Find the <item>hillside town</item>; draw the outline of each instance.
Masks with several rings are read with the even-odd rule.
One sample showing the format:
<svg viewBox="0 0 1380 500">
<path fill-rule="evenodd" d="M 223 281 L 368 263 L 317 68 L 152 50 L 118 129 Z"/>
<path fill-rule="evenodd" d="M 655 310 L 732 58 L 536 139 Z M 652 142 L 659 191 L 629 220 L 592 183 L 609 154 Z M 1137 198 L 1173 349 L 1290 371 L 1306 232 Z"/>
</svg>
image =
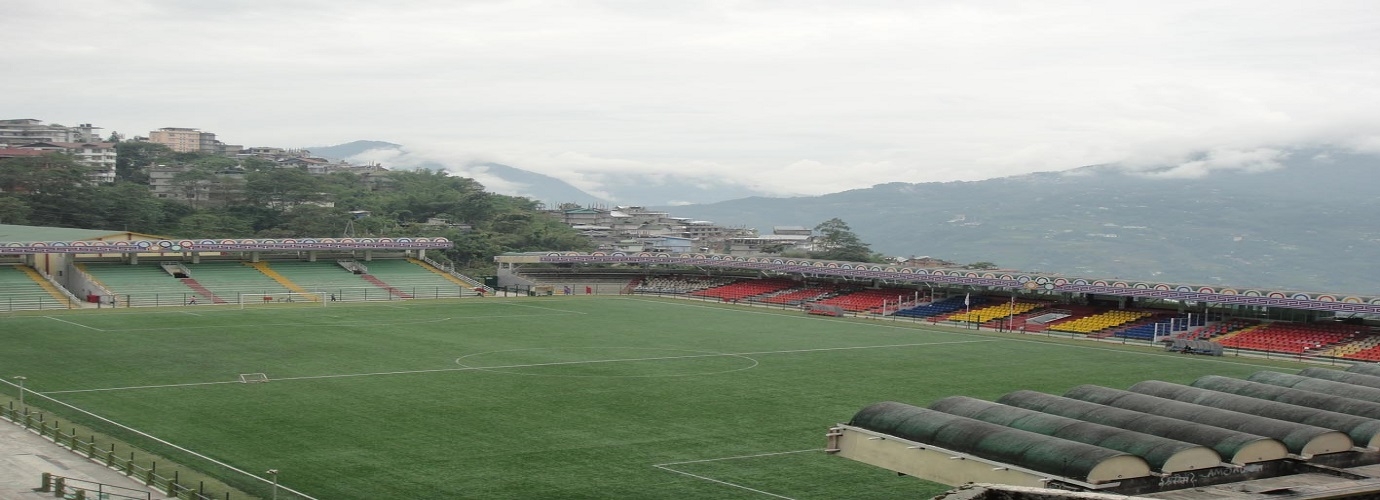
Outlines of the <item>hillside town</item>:
<svg viewBox="0 0 1380 500">
<path fill-rule="evenodd" d="M 0 159 L 34 157 L 55 153 L 66 155 L 87 168 L 87 180 L 94 184 L 116 183 L 121 168 L 140 171 L 137 180 L 147 185 L 154 198 L 201 207 L 224 205 L 240 199 L 247 164 L 266 165 L 283 169 L 297 169 L 315 177 L 347 172 L 371 189 L 389 182 L 390 168 L 378 163 L 358 165 L 345 160 L 320 157 L 308 150 L 266 146 L 242 146 L 221 141 L 216 133 L 188 127 L 166 127 L 128 138 L 89 123 L 67 126 L 35 119 L 0 119 Z M 596 251 L 682 253 L 703 252 L 739 256 L 804 254 L 822 249 L 816 229 L 800 226 L 776 226 L 767 230 L 698 220 L 643 206 L 584 206 L 573 203 L 545 203 L 537 199 L 537 208 L 587 239 Z M 144 158 L 120 158 L 120 149 L 131 150 L 133 145 L 163 148 L 175 154 L 170 161 L 135 164 Z M 426 227 L 468 230 L 474 221 L 430 217 L 415 224 Z M 335 208 L 336 200 L 324 195 L 308 201 L 297 202 Z M 369 211 L 340 206 L 358 218 L 370 215 Z M 952 264 L 933 259 L 923 259 L 916 262 L 932 265 Z M 222 160 L 207 163 L 208 158 Z"/>
</svg>

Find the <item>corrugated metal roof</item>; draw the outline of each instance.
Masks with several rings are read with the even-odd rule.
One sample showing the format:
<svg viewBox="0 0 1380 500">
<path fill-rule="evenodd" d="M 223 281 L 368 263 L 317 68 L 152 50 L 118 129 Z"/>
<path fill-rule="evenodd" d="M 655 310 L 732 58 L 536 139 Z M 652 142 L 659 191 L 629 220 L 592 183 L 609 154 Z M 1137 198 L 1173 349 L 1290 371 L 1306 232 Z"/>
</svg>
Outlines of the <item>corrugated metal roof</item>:
<svg viewBox="0 0 1380 500">
<path fill-rule="evenodd" d="M 128 233 L 127 231 L 81 229 L 49 227 L 0 224 L 0 242 L 35 242 L 88 240 Z"/>
</svg>

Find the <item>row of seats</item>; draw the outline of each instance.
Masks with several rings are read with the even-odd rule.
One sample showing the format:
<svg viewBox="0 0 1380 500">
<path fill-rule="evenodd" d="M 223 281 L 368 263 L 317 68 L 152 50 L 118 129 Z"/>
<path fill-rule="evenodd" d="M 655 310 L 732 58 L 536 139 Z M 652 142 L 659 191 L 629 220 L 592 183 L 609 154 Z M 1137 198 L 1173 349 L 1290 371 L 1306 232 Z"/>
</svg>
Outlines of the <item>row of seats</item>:
<svg viewBox="0 0 1380 500">
<path fill-rule="evenodd" d="M 987 300 L 983 297 L 972 297 L 966 300 L 969 304 L 965 305 L 965 297 L 956 296 L 910 308 L 902 309 L 893 314 L 892 316 L 918 318 L 928 318 L 954 312 L 954 311 L 975 305 L 985 304 Z"/>
<path fill-rule="evenodd" d="M 789 279 L 772 278 L 768 279 L 746 280 L 722 286 L 691 292 L 689 295 L 703 297 L 716 298 L 726 301 L 736 301 L 755 296 L 776 292 L 797 286 L 799 282 Z"/>
<path fill-rule="evenodd" d="M 1347 325 L 1273 322 L 1258 325 L 1215 339 L 1224 346 L 1299 355 L 1309 351 L 1317 351 L 1324 348 L 1361 339 L 1363 333 L 1360 328 Z"/>
<path fill-rule="evenodd" d="M 826 285 L 817 287 L 811 286 L 803 287 L 796 289 L 790 289 L 761 299 L 761 302 L 772 304 L 791 305 L 798 305 L 803 303 L 817 300 L 821 298 L 837 292 L 837 288 L 832 285 Z"/>
<path fill-rule="evenodd" d="M 1122 325 L 1151 315 L 1150 313 L 1138 311 L 1120 310 L 1113 310 L 1087 316 L 1077 317 L 1064 320 L 1050 326 L 1050 330 L 1085 334 L 1095 332 Z"/>
<path fill-rule="evenodd" d="M 655 293 L 682 294 L 714 287 L 722 286 L 731 283 L 731 279 L 718 277 L 698 276 L 653 276 L 643 280 L 634 287 L 634 292 L 643 293 Z"/>
<path fill-rule="evenodd" d="M 823 305 L 838 305 L 846 311 L 853 312 L 869 311 L 882 308 L 885 304 L 890 303 L 896 304 L 901 302 L 914 301 L 916 297 L 916 291 L 909 289 L 883 288 L 879 289 L 864 289 L 831 297 L 816 302 Z"/>
<path fill-rule="evenodd" d="M 956 321 L 980 323 L 986 323 L 998 318 L 1004 318 L 1028 312 L 1043 306 L 1043 303 L 1018 301 L 1013 304 L 1009 302 L 988 306 L 951 315 L 945 318 L 950 321 Z"/>
<path fill-rule="evenodd" d="M 67 308 L 71 306 L 70 301 L 64 297 L 60 298 L 53 295 L 41 284 L 33 279 L 30 274 L 18 265 L 0 265 L 0 311 L 33 310 Z"/>
</svg>

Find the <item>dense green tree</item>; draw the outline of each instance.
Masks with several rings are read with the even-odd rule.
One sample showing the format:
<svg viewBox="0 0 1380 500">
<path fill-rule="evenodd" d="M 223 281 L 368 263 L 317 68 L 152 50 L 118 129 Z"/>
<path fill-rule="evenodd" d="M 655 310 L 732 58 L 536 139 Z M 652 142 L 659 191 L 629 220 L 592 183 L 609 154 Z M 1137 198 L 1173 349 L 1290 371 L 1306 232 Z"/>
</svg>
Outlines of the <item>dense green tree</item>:
<svg viewBox="0 0 1380 500">
<path fill-rule="evenodd" d="M 324 184 L 318 177 L 311 174 L 302 168 L 278 168 L 250 172 L 245 175 L 244 195 L 247 201 L 252 204 L 286 209 L 301 204 L 315 202 L 325 199 Z"/>
<path fill-rule="evenodd" d="M 816 241 L 820 249 L 810 254 L 814 258 L 832 260 L 863 262 L 872 262 L 876 259 L 868 244 L 864 243 L 860 239 L 845 222 L 838 218 L 834 218 L 821 223 L 813 229 L 821 234 Z"/>
<path fill-rule="evenodd" d="M 28 223 L 31 209 L 25 201 L 16 196 L 0 194 L 0 224 L 24 225 Z"/>
<path fill-rule="evenodd" d="M 172 162 L 173 151 L 165 145 L 148 142 L 119 142 L 115 144 L 116 156 L 116 179 L 142 183 L 148 183 L 147 167 L 165 164 Z"/>
<path fill-rule="evenodd" d="M 307 204 L 294 206 L 283 212 L 278 224 L 274 227 L 259 231 L 256 236 L 274 238 L 298 237 L 308 235 L 323 237 L 342 237 L 351 216 L 345 211 L 340 209 Z"/>
<path fill-rule="evenodd" d="M 179 219 L 171 231 L 170 236 L 181 238 L 222 238 L 245 237 L 252 234 L 252 228 L 246 219 L 222 212 L 200 211 Z"/>
<path fill-rule="evenodd" d="M 554 218 L 541 214 L 535 200 L 489 193 L 475 180 L 429 170 L 389 172 L 382 182 L 349 173 L 315 176 L 301 168 L 281 167 L 265 160 L 228 158 L 197 153 L 174 153 L 163 146 L 146 143 L 119 143 L 124 167 L 114 184 L 95 186 L 87 181 L 87 169 L 65 155 L 0 160 L 0 223 L 20 223 L 133 231 L 177 238 L 284 237 L 340 237 L 350 230 L 355 236 L 443 236 L 455 242 L 455 248 L 434 254 L 464 268 L 489 269 L 493 255 L 508 251 L 563 250 L 591 250 L 591 242 Z M 182 198 L 157 199 L 148 188 L 146 166 L 162 164 L 188 167 L 171 180 Z M 452 222 L 445 225 L 425 224 L 434 217 Z M 368 215 L 351 214 L 358 209 Z"/>
<path fill-rule="evenodd" d="M 161 200 L 153 197 L 147 186 L 130 182 L 118 182 L 112 185 L 97 187 L 93 194 L 92 205 L 103 221 L 95 227 L 125 230 L 150 234 L 163 234 L 176 226 L 178 220 L 194 212 L 194 208 L 186 204 Z"/>
</svg>

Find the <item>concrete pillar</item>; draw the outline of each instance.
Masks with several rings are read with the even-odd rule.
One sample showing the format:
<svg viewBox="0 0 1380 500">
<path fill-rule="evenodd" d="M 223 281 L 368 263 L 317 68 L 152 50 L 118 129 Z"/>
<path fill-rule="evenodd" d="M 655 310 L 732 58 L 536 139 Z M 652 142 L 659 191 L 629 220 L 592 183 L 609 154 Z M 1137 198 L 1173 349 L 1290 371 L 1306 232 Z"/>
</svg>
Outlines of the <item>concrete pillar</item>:
<svg viewBox="0 0 1380 500">
<path fill-rule="evenodd" d="M 195 264 L 199 264 L 200 262 L 200 253 L 198 252 L 192 252 L 191 255 L 191 263 Z"/>
<path fill-rule="evenodd" d="M 129 261 L 130 265 L 136 265 L 138 264 L 138 260 L 139 258 L 137 253 L 132 253 L 127 255 L 129 255 Z"/>
<path fill-rule="evenodd" d="M 250 254 L 250 263 L 256 263 L 260 262 L 260 258 L 261 256 L 259 251 L 251 251 Z"/>
<path fill-rule="evenodd" d="M 372 261 L 372 250 L 365 250 L 364 257 L 365 262 Z"/>
<path fill-rule="evenodd" d="M 316 262 L 317 260 L 317 254 L 318 252 L 314 250 L 310 251 L 308 251 L 308 262 Z"/>
</svg>

